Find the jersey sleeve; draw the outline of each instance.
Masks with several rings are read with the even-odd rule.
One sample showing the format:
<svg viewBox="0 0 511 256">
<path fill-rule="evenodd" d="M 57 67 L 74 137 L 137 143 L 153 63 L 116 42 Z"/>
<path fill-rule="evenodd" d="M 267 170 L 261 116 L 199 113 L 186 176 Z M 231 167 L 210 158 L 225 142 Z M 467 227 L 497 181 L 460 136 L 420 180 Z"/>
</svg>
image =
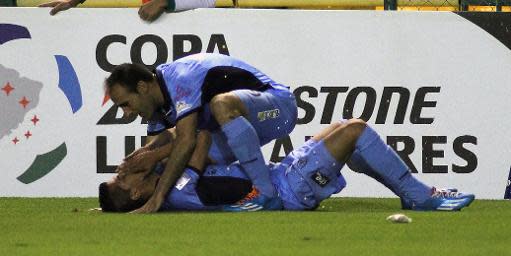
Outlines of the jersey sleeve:
<svg viewBox="0 0 511 256">
<path fill-rule="evenodd" d="M 147 134 L 148 136 L 152 136 L 157 135 L 166 129 L 171 127 L 167 127 L 163 122 L 157 121 L 148 121 L 147 124 Z"/>
</svg>

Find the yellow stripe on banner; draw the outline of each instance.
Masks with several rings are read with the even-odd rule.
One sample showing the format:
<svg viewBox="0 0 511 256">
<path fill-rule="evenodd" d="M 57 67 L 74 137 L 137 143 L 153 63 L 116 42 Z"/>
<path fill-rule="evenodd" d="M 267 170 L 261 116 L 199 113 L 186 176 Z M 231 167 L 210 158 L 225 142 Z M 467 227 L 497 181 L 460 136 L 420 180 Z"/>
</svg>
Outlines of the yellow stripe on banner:
<svg viewBox="0 0 511 256">
<path fill-rule="evenodd" d="M 437 7 L 453 7 L 457 8 L 459 5 L 459 0 L 397 0 L 397 6 L 400 7 L 414 6 L 416 7 L 420 6 Z"/>
<path fill-rule="evenodd" d="M 216 0 L 215 6 L 218 7 L 232 7 L 234 6 L 233 1 L 234 0 Z"/>
<path fill-rule="evenodd" d="M 384 0 L 238 0 L 238 7 L 259 7 L 266 8 L 277 7 L 300 8 L 349 8 L 358 7 L 373 8 L 384 5 Z"/>
<path fill-rule="evenodd" d="M 88 0 L 83 4 L 78 5 L 78 7 L 95 7 L 99 8 L 104 7 L 138 7 L 142 5 L 142 0 Z M 51 2 L 53 0 L 17 0 L 17 6 L 22 7 L 35 7 L 43 3 Z"/>
</svg>

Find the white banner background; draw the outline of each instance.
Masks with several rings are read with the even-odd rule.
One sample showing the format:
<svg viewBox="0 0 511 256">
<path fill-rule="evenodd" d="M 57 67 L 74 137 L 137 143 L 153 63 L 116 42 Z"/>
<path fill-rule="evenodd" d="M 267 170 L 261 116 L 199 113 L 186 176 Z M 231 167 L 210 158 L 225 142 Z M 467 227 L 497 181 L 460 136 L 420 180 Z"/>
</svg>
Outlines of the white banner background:
<svg viewBox="0 0 511 256">
<path fill-rule="evenodd" d="M 313 86 L 319 91 L 322 86 L 373 87 L 377 94 L 376 106 L 369 122 L 383 136 L 411 136 L 416 144 L 410 158 L 420 172 L 415 177 L 438 187 L 456 187 L 464 191 L 475 193 L 478 198 L 499 199 L 503 197 L 510 165 L 511 152 L 509 122 L 511 118 L 508 83 L 511 79 L 511 51 L 485 31 L 454 13 L 444 12 L 308 11 L 274 10 L 238 10 L 206 9 L 165 15 L 152 24 L 141 22 L 135 9 L 76 9 L 50 16 L 47 9 L 27 8 L 0 8 L 0 22 L 24 26 L 30 31 L 31 39 L 14 40 L 0 45 L 0 65 L 18 71 L 22 77 L 42 82 L 43 86 L 38 105 L 26 115 L 19 127 L 0 139 L 0 196 L 97 196 L 97 185 L 113 175 L 96 173 L 96 136 L 107 136 L 108 165 L 120 163 L 124 153 L 124 136 L 137 136 L 137 147 L 146 130 L 139 119 L 128 125 L 95 125 L 113 103 L 102 104 L 103 96 L 102 83 L 108 73 L 100 68 L 95 60 L 98 41 L 108 35 L 117 34 L 126 36 L 126 44 L 114 43 L 108 47 L 107 58 L 112 65 L 130 61 L 130 48 L 134 40 L 144 34 L 153 34 L 162 38 L 168 46 L 168 62 L 172 61 L 173 34 L 191 34 L 199 36 L 205 53 L 211 34 L 222 34 L 225 38 L 230 55 L 245 60 L 278 81 L 292 87 Z M 66 98 L 58 87 L 59 75 L 54 55 L 66 55 L 76 71 L 81 86 L 83 106 L 76 114 L 72 113 Z M 31 165 L 37 155 L 54 149 L 63 142 L 67 144 L 67 156 L 52 172 L 33 183 L 24 184 L 16 179 Z M 384 87 L 406 87 L 411 93 L 404 124 L 393 124 L 397 101 L 392 104 L 385 124 L 374 124 Z M 389 190 L 364 175 L 355 173 L 346 168 L 343 172 L 349 184 L 341 196 L 382 197 L 393 196 Z M 422 173 L 422 136 L 447 136 L 447 144 L 434 144 L 433 149 L 444 151 L 445 157 L 434 158 L 434 165 L 448 165 L 448 174 Z M 327 93 L 320 93 L 316 99 L 305 93 L 300 97 L 315 106 L 315 117 L 310 123 L 297 126 L 291 136 L 295 147 L 326 125 L 320 125 Z M 453 139 L 465 135 L 476 136 L 477 145 L 465 144 L 466 148 L 477 156 L 477 168 L 467 175 L 452 172 L 452 164 L 463 166 L 467 163 L 453 152 Z M 426 87 L 441 87 L 440 93 L 427 94 L 426 100 L 437 102 L 436 107 L 424 108 L 420 116 L 434 118 L 433 124 L 411 124 L 410 119 L 411 106 L 417 88 Z M 142 48 L 142 59 L 147 64 L 153 64 L 157 55 L 155 45 L 147 42 Z M 333 121 L 341 118 L 347 93 L 340 93 L 336 102 Z M 361 115 L 366 97 L 359 96 L 356 101 L 354 116 Z M 28 120 L 36 113 L 41 120 L 35 127 Z M 263 148 L 269 160 L 273 144 Z M 29 128 L 34 135 L 27 140 L 23 135 Z M 16 146 L 11 140 L 16 136 L 21 140 Z M 305 110 L 299 109 L 299 117 L 303 117 Z"/>
</svg>

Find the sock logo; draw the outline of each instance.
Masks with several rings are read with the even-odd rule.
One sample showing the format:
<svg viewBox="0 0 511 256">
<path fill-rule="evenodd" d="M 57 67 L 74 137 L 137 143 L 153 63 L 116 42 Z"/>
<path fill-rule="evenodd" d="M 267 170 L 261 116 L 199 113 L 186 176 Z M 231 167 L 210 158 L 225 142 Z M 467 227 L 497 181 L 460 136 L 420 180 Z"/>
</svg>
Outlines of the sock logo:
<svg viewBox="0 0 511 256">
<path fill-rule="evenodd" d="M 317 171 L 310 177 L 320 186 L 323 187 L 327 185 L 330 180 L 327 176 L 323 175 L 321 172 Z"/>
</svg>

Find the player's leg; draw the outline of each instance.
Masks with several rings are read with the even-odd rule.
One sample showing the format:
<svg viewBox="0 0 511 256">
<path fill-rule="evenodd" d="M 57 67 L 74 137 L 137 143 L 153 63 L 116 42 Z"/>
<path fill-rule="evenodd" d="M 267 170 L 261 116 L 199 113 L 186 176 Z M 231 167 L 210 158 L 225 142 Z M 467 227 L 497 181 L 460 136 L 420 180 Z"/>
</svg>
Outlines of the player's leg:
<svg viewBox="0 0 511 256">
<path fill-rule="evenodd" d="M 467 195 L 460 193 L 450 191 L 446 192 L 438 191 L 434 188 L 423 183 L 414 177 L 411 173 L 408 167 L 400 158 L 394 150 L 385 143 L 375 131 L 362 120 L 349 120 L 345 126 L 341 126 L 325 138 L 325 144 L 330 152 L 339 160 L 345 160 L 349 158 L 349 167 L 358 172 L 364 173 L 376 179 L 389 188 L 401 198 L 405 205 L 410 205 L 412 209 L 423 210 L 457 210 L 467 205 L 474 199 L 473 195 Z M 353 151 L 349 157 L 347 153 L 351 147 Z"/>
<path fill-rule="evenodd" d="M 285 90 L 269 89 L 265 91 L 258 91 L 243 89 L 230 92 L 240 99 L 245 110 L 243 117 L 252 125 L 258 136 L 260 145 L 264 145 L 273 140 L 287 136 L 295 128 L 297 117 L 297 108 L 294 95 L 290 92 Z M 215 163 L 224 164 L 229 164 L 237 159 L 232 152 L 230 147 L 223 132 L 212 132 L 212 139 L 213 143 L 209 153 L 210 156 Z"/>
<path fill-rule="evenodd" d="M 271 182 L 270 178 L 269 169 L 266 165 L 260 147 L 260 141 L 257 133 L 253 126 L 245 117 L 249 113 L 248 109 L 236 95 L 232 93 L 225 93 L 214 96 L 210 103 L 211 112 L 221 127 L 222 131 L 226 137 L 227 143 L 233 153 L 237 158 L 251 180 L 254 186 L 261 194 L 259 197 L 254 198 L 254 203 L 262 204 L 264 206 L 272 201 L 276 196 L 276 192 Z"/>
<path fill-rule="evenodd" d="M 285 210 L 311 210 L 316 208 L 322 200 L 328 198 L 333 194 L 340 192 L 346 185 L 346 181 L 342 176 L 340 171 L 344 165 L 343 161 L 338 161 L 327 148 L 325 145 L 325 139 L 334 131 L 343 124 L 336 123 L 329 126 L 321 131 L 303 145 L 295 149 L 290 153 L 278 164 L 273 168 L 272 173 L 273 182 L 278 190 L 279 195 L 282 199 Z"/>
<path fill-rule="evenodd" d="M 247 111 L 244 117 L 249 121 L 256 131 L 260 140 L 260 145 L 264 145 L 273 140 L 284 137 L 290 134 L 296 125 L 297 115 L 297 107 L 294 95 L 292 92 L 285 90 L 269 89 L 265 91 L 256 91 L 244 89 L 232 91 L 232 93 L 240 99 Z"/>
</svg>

